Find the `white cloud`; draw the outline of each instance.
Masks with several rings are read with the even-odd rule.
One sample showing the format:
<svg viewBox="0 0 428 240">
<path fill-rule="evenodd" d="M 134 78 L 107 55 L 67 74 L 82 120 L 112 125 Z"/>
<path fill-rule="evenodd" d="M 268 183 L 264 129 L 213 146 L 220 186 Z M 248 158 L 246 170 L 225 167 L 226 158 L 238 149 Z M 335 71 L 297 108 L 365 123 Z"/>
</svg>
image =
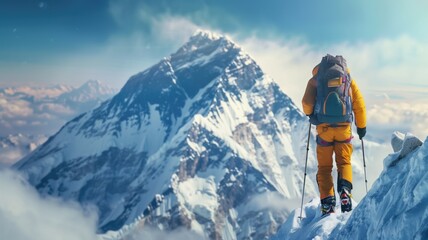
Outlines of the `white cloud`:
<svg viewBox="0 0 428 240">
<path fill-rule="evenodd" d="M 403 36 L 393 39 L 379 39 L 372 42 L 353 44 L 346 43 L 337 47 L 338 51 L 347 57 L 353 74 L 357 79 L 363 89 L 372 90 L 388 91 L 393 90 L 410 91 L 423 85 L 427 86 L 428 72 L 427 63 L 428 65 L 428 44 L 424 42 L 420 42 L 408 36 Z"/>
<path fill-rule="evenodd" d="M 382 135 L 389 138 L 393 131 L 410 132 L 422 139 L 425 139 L 428 135 L 428 103 L 424 102 L 414 102 L 416 101 L 409 102 L 387 101 L 386 102 L 373 105 L 368 108 L 367 115 L 368 123 L 369 127 L 378 132 L 377 135 Z"/>
<path fill-rule="evenodd" d="M 2 192 L 0 196 L 0 239 L 27 240 L 27 239 L 36 240 L 56 239 L 69 240 L 95 240 L 104 239 L 155 240 L 161 239 L 168 240 L 199 240 L 205 238 L 195 232 L 181 227 L 171 231 L 162 231 L 158 229 L 147 226 L 141 229 L 135 228 L 128 234 L 115 236 L 113 232 L 103 235 L 96 235 L 97 217 L 94 207 L 83 209 L 77 202 L 65 202 L 57 198 L 51 197 L 43 197 L 31 186 L 27 182 L 20 174 L 5 168 L 3 170 L 0 162 L 0 188 Z"/>
<path fill-rule="evenodd" d="M 14 124 L 17 126 L 24 126 L 28 124 L 26 121 L 22 120 L 16 120 Z"/>
<path fill-rule="evenodd" d="M 33 113 L 33 109 L 30 107 L 30 103 L 28 101 L 17 99 L 12 99 L 8 100 L 8 99 L 3 98 L 1 99 L 0 100 L 0 117 L 5 118 L 14 116 L 25 117 L 29 116 Z"/>
<path fill-rule="evenodd" d="M 372 94 L 376 94 L 400 90 L 402 94 L 407 93 L 421 92 L 420 86 L 424 86 L 423 92 L 428 100 L 428 88 L 427 84 L 428 76 L 428 44 L 417 41 L 407 36 L 403 36 L 395 39 L 381 39 L 370 42 L 352 44 L 344 43 L 333 45 L 318 49 L 298 39 L 286 40 L 268 37 L 264 38 L 256 37 L 245 38 L 238 42 L 249 52 L 267 73 L 272 76 L 289 96 L 300 106 L 300 102 L 313 68 L 325 54 L 342 55 L 348 60 L 348 64 L 351 70 L 351 74 L 356 80 L 359 86 L 368 100 L 372 100 Z"/>
<path fill-rule="evenodd" d="M 33 97 L 37 99 L 39 99 L 47 97 L 56 97 L 62 94 L 71 90 L 71 87 L 65 86 L 56 86 L 47 88 L 37 87 L 19 86 L 21 87 L 12 88 L 8 88 L 4 89 L 5 93 L 9 95 L 19 94 L 23 93 Z"/>
<path fill-rule="evenodd" d="M 31 126 L 42 126 L 47 124 L 45 123 L 43 123 L 39 121 L 33 121 L 32 123 L 31 121 Z M 49 119 L 53 119 L 51 118 L 46 118 Z"/>
<path fill-rule="evenodd" d="M 16 162 L 17 159 L 21 159 L 23 156 L 22 152 L 21 151 L 17 149 L 13 149 L 11 150 L 7 149 L 5 150 L 0 148 L 1 153 L 0 160 L 0 164 L 5 166 L 9 166 Z"/>
<path fill-rule="evenodd" d="M 306 87 L 307 82 L 310 78 L 312 69 L 319 61 L 322 55 L 322 53 L 312 49 L 311 46 L 302 42 L 297 39 L 293 40 L 266 39 L 255 37 L 250 37 L 238 42 L 255 60 L 267 74 L 271 76 L 293 100 L 299 106 Z"/>
<path fill-rule="evenodd" d="M 3 128 L 8 129 L 12 128 L 12 126 L 9 121 L 7 121 L 1 117 L 0 120 L 0 124 L 2 127 Z"/>
<path fill-rule="evenodd" d="M 39 111 L 44 113 L 45 112 L 53 113 L 57 115 L 69 115 L 71 116 L 76 113 L 67 106 L 65 105 L 54 103 L 43 103 L 38 106 L 37 107 L 38 111 Z"/>
<path fill-rule="evenodd" d="M 184 43 L 196 30 L 201 27 L 183 17 L 177 17 L 166 15 L 164 17 L 153 19 L 153 28 L 158 30 L 158 36 L 162 39 L 173 42 L 180 42 Z"/>
<path fill-rule="evenodd" d="M 265 192 L 255 196 L 247 203 L 245 207 L 254 211 L 259 211 L 267 209 L 275 211 L 285 211 L 289 213 L 296 208 L 300 207 L 300 199 L 288 199 L 279 193 L 275 192 Z"/>
<path fill-rule="evenodd" d="M 72 92 L 73 88 L 65 86 L 55 86 L 53 87 L 34 87 L 36 88 L 27 87 L 0 89 L 0 136 L 19 133 L 30 134 L 52 134 L 58 130 L 64 123 L 81 113 L 87 111 L 96 106 L 98 99 L 105 99 L 107 95 L 95 93 L 93 93 L 77 103 L 68 101 L 68 96 L 63 94 L 64 98 L 57 95 L 60 93 Z"/>
<path fill-rule="evenodd" d="M 0 188 L 2 192 L 0 196 L 0 239 L 7 239 L 22 240 L 27 239 L 38 240 L 53 239 L 76 240 L 93 240 L 97 239 L 96 233 L 96 225 L 97 217 L 93 211 L 85 211 L 76 203 L 66 202 L 50 197 L 42 197 L 19 175 L 9 170 L 0 170 Z"/>
</svg>

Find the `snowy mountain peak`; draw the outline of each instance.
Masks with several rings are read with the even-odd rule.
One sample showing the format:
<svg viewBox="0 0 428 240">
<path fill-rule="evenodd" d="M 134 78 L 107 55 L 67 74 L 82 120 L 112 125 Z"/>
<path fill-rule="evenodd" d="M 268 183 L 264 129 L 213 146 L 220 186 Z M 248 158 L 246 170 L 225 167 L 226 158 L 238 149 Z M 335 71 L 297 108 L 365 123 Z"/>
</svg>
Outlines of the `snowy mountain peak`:
<svg viewBox="0 0 428 240">
<path fill-rule="evenodd" d="M 58 97 L 59 101 L 66 102 L 76 102 L 74 103 L 80 102 L 97 101 L 101 101 L 101 99 L 105 99 L 111 96 L 118 91 L 104 84 L 97 80 L 89 80 L 78 88 L 72 90 L 63 94 Z"/>
<path fill-rule="evenodd" d="M 203 87 L 209 82 L 219 76 L 232 62 L 241 53 L 239 47 L 226 37 L 202 30 L 196 33 L 175 53 L 162 59 L 161 61 L 145 71 L 133 76 L 128 83 L 132 85 L 132 89 L 136 89 L 158 87 L 167 88 L 171 85 L 177 84 L 186 91 L 189 97 L 193 97 L 199 89 L 189 89 L 190 85 Z M 186 81 L 190 76 L 200 74 L 198 82 L 189 83 Z M 143 85 L 136 88 L 139 83 Z"/>
<path fill-rule="evenodd" d="M 102 95 L 111 95 L 116 92 L 116 91 L 107 85 L 106 85 L 102 83 L 98 80 L 89 80 L 80 87 L 76 90 L 79 91 L 93 94 Z"/>
<path fill-rule="evenodd" d="M 119 229 L 132 223 L 150 224 L 167 230 L 182 226 L 191 229 L 206 238 L 227 239 L 265 239 L 276 231 L 276 226 L 284 220 L 289 210 L 285 207 L 273 208 L 263 205 L 267 199 L 274 198 L 281 202 L 286 198 L 298 198 L 300 189 L 297 184 L 302 182 L 302 175 L 294 169 L 302 168 L 300 162 L 304 146 L 299 143 L 307 133 L 304 115 L 274 81 L 265 75 L 259 66 L 235 44 L 224 37 L 203 32 L 194 36 L 175 53 L 146 70 L 131 77 L 119 93 L 95 109 L 72 120 L 42 146 L 15 166 L 26 173 L 40 192 L 98 206 L 100 211 L 99 229 L 103 232 Z M 308 183 L 308 195 L 315 190 L 315 183 Z"/>
<path fill-rule="evenodd" d="M 182 111 L 185 106 L 186 101 L 192 101 L 201 90 L 206 90 L 208 86 L 214 94 L 215 91 L 223 91 L 225 87 L 229 87 L 225 91 L 244 89 L 249 89 L 255 84 L 257 79 L 261 79 L 264 74 L 258 65 L 246 54 L 242 52 L 239 46 L 223 36 L 205 31 L 200 31 L 191 37 L 176 53 L 164 58 L 155 65 L 144 71 L 132 76 L 120 92 L 113 100 L 107 109 L 113 110 L 125 107 L 131 111 L 133 116 L 140 113 L 150 114 L 149 105 L 157 105 L 156 109 L 160 114 L 163 125 L 170 125 L 173 120 L 178 118 L 182 115 Z M 210 95 L 214 98 L 215 94 Z"/>
<path fill-rule="evenodd" d="M 227 37 L 206 31 L 199 31 L 192 36 L 178 51 L 171 56 L 173 62 L 180 59 L 175 66 L 176 68 L 180 69 L 195 65 L 202 65 L 213 60 L 220 58 L 225 54 L 232 55 L 240 53 L 241 50 L 240 47 Z"/>
<path fill-rule="evenodd" d="M 195 32 L 190 38 L 188 42 L 183 46 L 186 50 L 191 51 L 201 48 L 208 47 L 209 45 L 221 43 L 225 46 L 232 46 L 236 45 L 230 38 L 224 35 L 222 35 L 206 30 L 202 30 L 200 29 Z"/>
<path fill-rule="evenodd" d="M 104 87 L 104 85 L 98 80 L 89 80 L 80 87 L 82 88 L 91 88 L 95 89 L 100 87 Z"/>
<path fill-rule="evenodd" d="M 206 38 L 214 40 L 216 40 L 223 37 L 223 36 L 214 32 L 204 29 L 197 29 L 193 35 L 192 35 L 191 39 L 197 38 L 201 39 L 202 38 Z"/>
</svg>

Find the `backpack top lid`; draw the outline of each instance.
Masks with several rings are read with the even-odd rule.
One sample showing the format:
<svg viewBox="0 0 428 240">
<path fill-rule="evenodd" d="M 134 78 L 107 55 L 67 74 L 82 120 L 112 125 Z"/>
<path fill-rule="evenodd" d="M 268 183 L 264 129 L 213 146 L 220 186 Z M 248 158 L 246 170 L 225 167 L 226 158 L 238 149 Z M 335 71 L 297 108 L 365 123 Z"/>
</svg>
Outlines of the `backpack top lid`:
<svg viewBox="0 0 428 240">
<path fill-rule="evenodd" d="M 327 54 L 327 55 L 323 57 L 321 63 L 323 63 L 323 61 L 326 65 L 327 63 L 327 67 L 330 67 L 335 64 L 339 65 L 343 67 L 346 67 L 346 60 L 343 56 L 339 55 L 333 56 L 329 54 Z"/>
<path fill-rule="evenodd" d="M 350 91 L 351 79 L 348 72 L 345 59 L 341 56 L 333 56 L 328 54 L 323 57 L 318 69 L 318 72 L 316 76 L 317 84 L 317 91 L 316 102 L 314 110 L 319 122 L 324 123 L 352 122 L 352 104 L 349 92 Z"/>
<path fill-rule="evenodd" d="M 327 55 L 323 57 L 321 62 L 319 66 L 318 74 L 326 79 L 331 79 L 337 77 L 339 77 L 347 73 L 347 64 L 345 58 L 339 55 L 333 56 L 329 54 L 327 54 Z"/>
</svg>

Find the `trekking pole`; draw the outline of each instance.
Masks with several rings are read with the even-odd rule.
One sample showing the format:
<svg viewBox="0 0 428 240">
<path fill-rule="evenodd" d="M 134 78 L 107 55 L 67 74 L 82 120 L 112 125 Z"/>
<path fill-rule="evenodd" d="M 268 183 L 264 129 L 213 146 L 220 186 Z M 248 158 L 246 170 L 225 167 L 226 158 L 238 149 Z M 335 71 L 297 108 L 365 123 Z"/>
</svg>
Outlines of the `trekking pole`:
<svg viewBox="0 0 428 240">
<path fill-rule="evenodd" d="M 367 179 L 366 168 L 365 156 L 364 143 L 363 139 L 361 139 L 362 147 L 363 159 L 364 169 L 365 181 L 366 195 L 368 191 L 367 183 Z"/>
<path fill-rule="evenodd" d="M 304 200 L 305 186 L 307 171 L 306 173 L 307 167 L 308 154 L 309 148 L 309 142 L 310 140 L 311 126 L 312 125 L 311 122 L 309 126 L 308 137 L 306 152 L 306 156 L 305 165 L 304 175 L 303 190 L 301 204 L 301 209 L 299 218 L 302 219 L 303 203 Z"/>
</svg>

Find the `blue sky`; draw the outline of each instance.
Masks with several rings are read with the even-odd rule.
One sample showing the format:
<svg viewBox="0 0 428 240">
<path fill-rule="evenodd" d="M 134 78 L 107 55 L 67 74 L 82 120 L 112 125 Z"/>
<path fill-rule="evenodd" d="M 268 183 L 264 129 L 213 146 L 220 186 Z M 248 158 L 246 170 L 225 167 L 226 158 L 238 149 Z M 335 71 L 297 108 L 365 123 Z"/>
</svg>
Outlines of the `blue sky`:
<svg viewBox="0 0 428 240">
<path fill-rule="evenodd" d="M 126 34 L 137 29 L 144 31 L 149 39 L 157 30 L 151 28 L 150 20 L 166 14 L 185 17 L 195 22 L 229 32 L 238 32 L 243 35 L 254 32 L 261 34 L 272 34 L 282 37 L 300 36 L 314 44 L 328 44 L 344 41 L 372 40 L 381 37 L 393 37 L 406 34 L 422 39 L 428 38 L 425 24 L 428 20 L 425 13 L 428 2 L 421 0 L 399 1 L 338 1 L 289 1 L 279 0 L 259 1 L 237 0 L 232 1 L 220 0 L 195 0 L 191 1 L 167 0 L 138 1 L 134 0 L 115 1 L 95 0 L 90 1 L 78 0 L 69 1 L 65 0 L 37 1 L 31 0 L 1 0 L 1 10 L 2 58 L 11 59 L 25 56 L 25 51 L 43 50 L 42 57 L 64 53 L 80 48 L 103 44 L 114 34 Z M 18 57 L 11 51 L 18 52 Z M 145 16 L 140 16 L 144 12 Z"/>
<path fill-rule="evenodd" d="M 151 20 L 163 15 L 182 16 L 201 25 L 244 36 L 254 33 L 261 35 L 272 35 L 283 38 L 300 37 L 315 45 L 322 45 L 340 42 L 368 41 L 380 38 L 392 38 L 405 34 L 424 40 L 428 38 L 428 33 L 424 25 L 428 20 L 426 12 L 428 2 L 421 0 L 399 1 L 339 1 L 289 1 L 279 0 L 259 1 L 237 0 L 232 1 L 220 0 L 192 0 L 188 1 L 170 0 L 159 0 L 145 1 L 129 0 L 117 1 L 94 0 L 90 1 L 78 0 L 69 1 L 65 0 L 38 1 L 32 0 L 2 0 L 0 9 L 1 61 L 32 61 L 47 60 L 71 54 L 77 50 L 92 47 L 103 46 L 112 36 L 130 34 L 136 30 L 144 32 L 147 41 L 152 41 L 156 33 L 151 24 Z"/>
<path fill-rule="evenodd" d="M 266 1 L 231 0 L 150 0 L 146 1 L 130 0 L 47 0 L 43 1 L 27 0 L 1 0 L 0 9 L 0 87 L 15 85 L 71 84 L 76 86 L 90 79 L 96 79 L 120 88 L 131 75 L 143 70 L 176 50 L 199 27 L 229 35 L 258 61 L 267 73 L 283 86 L 289 86 L 288 94 L 297 99 L 301 92 L 300 78 L 306 79 L 313 65 L 326 53 L 344 54 L 357 77 L 363 78 L 362 89 L 377 91 L 388 83 L 390 97 L 402 85 L 410 89 L 403 77 L 412 75 L 412 91 L 424 95 L 427 88 L 426 72 L 428 44 L 428 29 L 425 25 L 428 21 L 428 2 L 421 0 L 398 1 L 370 0 L 353 1 L 347 0 L 321 1 L 317 0 L 301 1 L 270 0 Z M 293 55 L 287 63 L 283 61 L 284 55 Z M 266 47 L 268 51 L 260 50 L 260 45 Z"/>
</svg>

